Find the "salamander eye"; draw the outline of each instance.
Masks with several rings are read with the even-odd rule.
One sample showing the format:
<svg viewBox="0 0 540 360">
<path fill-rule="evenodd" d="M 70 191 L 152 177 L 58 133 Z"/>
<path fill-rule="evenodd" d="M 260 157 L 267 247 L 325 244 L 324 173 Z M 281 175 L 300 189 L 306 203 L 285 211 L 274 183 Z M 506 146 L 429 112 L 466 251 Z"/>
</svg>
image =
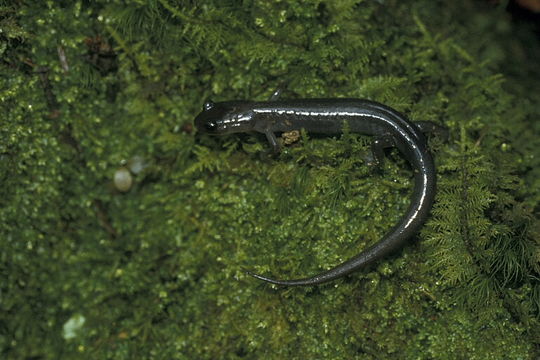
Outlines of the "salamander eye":
<svg viewBox="0 0 540 360">
<path fill-rule="evenodd" d="M 206 111 L 210 110 L 214 105 L 215 104 L 212 100 L 208 99 L 209 100 L 206 100 L 203 106 L 203 110 Z"/>
<path fill-rule="evenodd" d="M 214 121 L 209 121 L 204 124 L 205 129 L 209 132 L 214 132 L 217 128 L 217 123 Z"/>
</svg>

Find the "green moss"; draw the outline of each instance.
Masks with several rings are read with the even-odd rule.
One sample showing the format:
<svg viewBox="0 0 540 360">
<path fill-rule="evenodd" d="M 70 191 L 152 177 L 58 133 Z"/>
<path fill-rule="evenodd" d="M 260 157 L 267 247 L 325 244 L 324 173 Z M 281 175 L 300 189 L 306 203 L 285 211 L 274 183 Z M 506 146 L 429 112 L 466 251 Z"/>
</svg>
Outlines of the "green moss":
<svg viewBox="0 0 540 360">
<path fill-rule="evenodd" d="M 183 359 L 297 358 L 352 359 L 401 358 L 535 359 L 539 354 L 540 269 L 538 111 L 533 98 L 539 87 L 525 75 L 534 70 L 526 56 L 539 53 L 530 32 L 512 23 L 501 9 L 467 3 L 424 0 L 408 4 L 398 1 L 206 1 L 193 5 L 164 0 L 0 3 L 1 102 L 5 119 L 0 126 L 0 275 L 0 353 L 2 358 Z M 409 115 L 412 120 L 434 120 L 450 128 L 450 142 L 432 141 L 439 173 L 439 189 L 432 216 L 417 238 L 399 253 L 369 269 L 316 288 L 275 288 L 246 276 L 244 269 L 286 278 L 309 275 L 334 266 L 380 238 L 406 210 L 412 185 L 410 168 L 396 150 L 391 152 L 381 175 L 370 171 L 363 160 L 369 148 L 369 138 L 347 133 L 337 138 L 312 138 L 307 134 L 276 158 L 265 155 L 265 138 L 255 135 L 212 138 L 196 134 L 192 122 L 207 95 L 219 100 L 244 98 L 264 99 L 280 86 L 288 97 L 358 97 L 379 100 Z M 127 193 L 116 191 L 112 182 L 114 172 L 137 155 L 147 164 Z"/>
</svg>

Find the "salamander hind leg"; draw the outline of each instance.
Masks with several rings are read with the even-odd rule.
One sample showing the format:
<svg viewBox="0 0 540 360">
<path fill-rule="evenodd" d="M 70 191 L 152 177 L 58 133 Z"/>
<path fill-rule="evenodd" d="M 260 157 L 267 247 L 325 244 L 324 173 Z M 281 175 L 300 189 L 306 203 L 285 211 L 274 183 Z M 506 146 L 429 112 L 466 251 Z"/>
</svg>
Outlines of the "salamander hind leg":
<svg viewBox="0 0 540 360">
<path fill-rule="evenodd" d="M 440 138 L 444 142 L 448 142 L 449 138 L 449 132 L 448 128 L 431 121 L 419 121 L 414 123 L 425 135 L 429 137 L 433 135 Z"/>
<path fill-rule="evenodd" d="M 384 149 L 395 146 L 395 142 L 392 136 L 388 134 L 386 134 L 375 137 L 371 145 L 371 151 L 366 157 L 366 161 L 367 165 L 379 170 L 382 169 L 383 164 L 384 160 Z"/>
</svg>

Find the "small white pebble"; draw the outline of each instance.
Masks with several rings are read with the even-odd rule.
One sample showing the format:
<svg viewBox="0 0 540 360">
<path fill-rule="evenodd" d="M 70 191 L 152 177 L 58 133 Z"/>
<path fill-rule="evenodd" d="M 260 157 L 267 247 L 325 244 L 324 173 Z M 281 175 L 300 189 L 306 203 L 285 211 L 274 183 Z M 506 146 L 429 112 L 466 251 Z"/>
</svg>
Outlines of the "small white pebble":
<svg viewBox="0 0 540 360">
<path fill-rule="evenodd" d="M 132 185 L 133 181 L 132 176 L 128 169 L 124 167 L 121 167 L 115 171 L 114 178 L 114 184 L 117 190 L 122 191 L 120 192 L 125 192 L 129 191 Z"/>
</svg>

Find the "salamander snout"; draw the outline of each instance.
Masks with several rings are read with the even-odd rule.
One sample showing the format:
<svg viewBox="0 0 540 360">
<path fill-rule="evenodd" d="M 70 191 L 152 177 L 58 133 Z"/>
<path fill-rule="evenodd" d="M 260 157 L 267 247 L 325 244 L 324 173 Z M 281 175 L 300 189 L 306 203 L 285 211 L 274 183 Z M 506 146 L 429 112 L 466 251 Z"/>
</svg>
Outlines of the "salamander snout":
<svg viewBox="0 0 540 360">
<path fill-rule="evenodd" d="M 218 127 L 217 122 L 211 120 L 204 123 L 204 128 L 207 132 L 211 133 L 216 131 Z"/>
<path fill-rule="evenodd" d="M 253 113 L 250 102 L 240 101 L 219 102 L 215 103 L 209 100 L 204 103 L 202 111 L 195 119 L 195 126 L 199 132 L 216 135 L 252 131 L 254 127 Z"/>
<path fill-rule="evenodd" d="M 213 102 L 209 100 L 204 103 L 202 111 L 195 119 L 195 125 L 198 130 L 199 131 L 211 134 L 215 134 L 220 133 L 219 118 L 223 116 L 223 111 L 220 111 L 220 107 Z"/>
<path fill-rule="evenodd" d="M 216 120 L 207 118 L 204 113 L 201 113 L 195 120 L 195 125 L 198 131 L 210 134 L 217 134 L 219 131 L 219 126 L 217 121 Z"/>
</svg>

